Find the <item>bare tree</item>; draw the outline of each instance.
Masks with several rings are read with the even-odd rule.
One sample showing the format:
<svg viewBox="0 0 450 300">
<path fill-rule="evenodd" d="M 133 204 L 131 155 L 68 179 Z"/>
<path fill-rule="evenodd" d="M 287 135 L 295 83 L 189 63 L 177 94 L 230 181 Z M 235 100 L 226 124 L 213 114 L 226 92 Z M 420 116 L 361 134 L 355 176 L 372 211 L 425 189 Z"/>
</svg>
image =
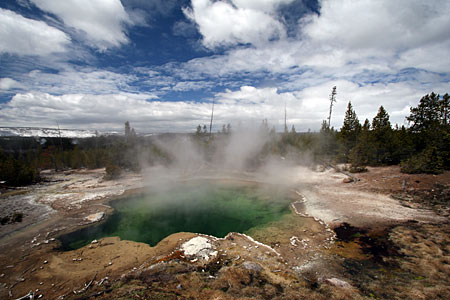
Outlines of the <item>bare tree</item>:
<svg viewBox="0 0 450 300">
<path fill-rule="evenodd" d="M 286 101 L 285 103 L 285 108 L 284 123 L 284 132 L 286 133 L 288 132 L 287 121 L 287 114 L 286 105 Z"/>
<path fill-rule="evenodd" d="M 214 107 L 214 101 L 213 99 L 212 108 L 211 119 L 210 124 L 209 133 L 211 136 L 212 126 L 213 121 Z"/>
<path fill-rule="evenodd" d="M 330 95 L 330 106 L 328 120 L 328 126 L 330 129 L 331 125 L 331 120 L 332 110 L 334 102 L 336 102 L 336 94 L 337 94 L 336 90 L 336 86 L 335 85 L 332 89 L 332 93 Z"/>
</svg>

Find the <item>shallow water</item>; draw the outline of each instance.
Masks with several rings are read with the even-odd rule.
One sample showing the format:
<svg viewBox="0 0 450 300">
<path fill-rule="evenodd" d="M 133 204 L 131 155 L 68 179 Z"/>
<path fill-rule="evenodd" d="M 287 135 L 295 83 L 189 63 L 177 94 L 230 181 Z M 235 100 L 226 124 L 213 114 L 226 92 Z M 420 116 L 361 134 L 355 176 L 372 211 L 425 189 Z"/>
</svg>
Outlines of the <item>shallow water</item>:
<svg viewBox="0 0 450 300">
<path fill-rule="evenodd" d="M 178 184 L 170 189 L 164 188 L 156 191 L 153 187 L 152 191 L 119 199 L 110 203 L 114 208 L 114 213 L 103 222 L 60 237 L 62 250 L 71 250 L 79 248 L 96 239 L 109 236 L 119 236 L 121 239 L 147 243 L 153 246 L 163 239 L 171 234 L 179 232 L 191 232 L 207 234 L 222 238 L 230 232 L 236 232 L 245 233 L 251 229 L 259 228 L 279 219 L 283 215 L 289 213 L 289 201 L 286 191 L 276 188 L 266 187 L 262 189 L 256 186 L 248 186 L 206 182 L 201 182 Z"/>
</svg>

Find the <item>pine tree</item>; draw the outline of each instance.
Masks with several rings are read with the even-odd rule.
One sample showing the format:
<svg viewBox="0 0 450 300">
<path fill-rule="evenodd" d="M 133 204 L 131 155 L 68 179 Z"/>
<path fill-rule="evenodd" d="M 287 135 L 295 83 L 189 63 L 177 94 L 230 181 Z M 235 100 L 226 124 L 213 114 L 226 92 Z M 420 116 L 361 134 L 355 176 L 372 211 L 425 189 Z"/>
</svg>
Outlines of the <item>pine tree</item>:
<svg viewBox="0 0 450 300">
<path fill-rule="evenodd" d="M 410 126 L 410 131 L 417 133 L 420 133 L 436 127 L 440 122 L 439 118 L 440 106 L 439 95 L 432 93 L 426 95 L 422 97 L 417 107 L 411 107 L 410 110 L 411 115 L 407 117 L 408 122 L 413 125 Z"/>
<path fill-rule="evenodd" d="M 400 128 L 393 131 L 393 138 L 392 140 L 394 145 L 392 155 L 392 163 L 397 164 L 407 159 L 413 155 L 415 151 L 414 144 L 410 134 L 404 126 Z"/>
<path fill-rule="evenodd" d="M 441 125 L 445 126 L 449 126 L 450 124 L 450 97 L 448 93 L 446 93 L 439 102 L 440 106 L 440 110 L 439 114 L 440 120 Z"/>
<path fill-rule="evenodd" d="M 449 121 L 450 105 L 450 101 L 448 93 L 441 97 L 433 92 L 426 95 L 421 98 L 418 106 L 410 109 L 410 116 L 406 117 L 411 127 L 408 130 L 412 135 L 417 154 L 404 162 L 402 170 L 406 172 L 440 172 L 444 169 L 450 169 L 450 126 Z M 433 160 L 441 162 L 437 165 Z"/>
<path fill-rule="evenodd" d="M 388 113 L 386 111 L 383 106 L 380 106 L 380 107 L 377 114 L 374 118 L 372 122 L 372 129 L 375 131 L 380 131 L 390 129 L 392 129 L 391 126 Z"/>
<path fill-rule="evenodd" d="M 376 152 L 376 164 L 388 164 L 392 163 L 393 139 L 391 124 L 389 120 L 389 116 L 383 106 L 380 106 L 377 115 L 373 118 L 372 125 L 372 133 L 374 140 L 374 144 Z"/>
<path fill-rule="evenodd" d="M 338 148 L 336 135 L 336 131 L 332 128 L 329 127 L 327 121 L 323 120 L 320 131 L 319 136 L 318 143 L 317 148 L 318 146 L 318 153 L 321 159 L 329 159 L 335 156 L 337 152 L 336 152 Z"/>
<path fill-rule="evenodd" d="M 361 130 L 361 126 L 357 117 L 356 113 L 353 109 L 351 102 L 349 102 L 345 116 L 343 125 L 340 132 L 341 150 L 341 157 L 344 162 L 348 162 L 349 158 L 349 154 L 352 148 L 356 146 L 358 136 Z"/>
<path fill-rule="evenodd" d="M 202 131 L 202 128 L 200 124 L 199 124 L 196 129 L 196 134 L 197 136 L 201 135 Z"/>
<path fill-rule="evenodd" d="M 130 136 L 131 132 L 130 124 L 129 121 L 126 121 L 125 124 L 125 137 L 126 137 Z"/>
<path fill-rule="evenodd" d="M 352 166 L 353 171 L 365 171 L 365 166 L 373 164 L 375 157 L 374 149 L 373 145 L 373 141 L 370 130 L 370 123 L 368 119 L 365 119 L 364 125 L 362 127 L 361 132 L 357 140 L 357 145 L 351 150 L 350 155 L 350 162 Z"/>
</svg>

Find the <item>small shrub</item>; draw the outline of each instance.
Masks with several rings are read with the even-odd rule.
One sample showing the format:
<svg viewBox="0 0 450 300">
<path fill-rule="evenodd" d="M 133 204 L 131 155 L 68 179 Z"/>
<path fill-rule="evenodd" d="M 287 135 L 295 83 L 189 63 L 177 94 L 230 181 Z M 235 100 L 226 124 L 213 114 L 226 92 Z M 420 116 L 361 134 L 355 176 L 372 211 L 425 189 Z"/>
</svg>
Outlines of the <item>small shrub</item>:
<svg viewBox="0 0 450 300">
<path fill-rule="evenodd" d="M 115 165 L 109 165 L 107 166 L 106 167 L 106 173 L 105 178 L 106 180 L 110 180 L 119 178 L 121 174 L 121 170 L 119 166 Z"/>
<path fill-rule="evenodd" d="M 13 215 L 12 220 L 14 222 L 22 222 L 23 218 L 23 213 L 19 212 L 15 212 Z"/>
<path fill-rule="evenodd" d="M 436 148 L 437 147 L 429 147 L 425 149 L 425 150 L 418 154 L 413 156 L 401 164 L 401 172 L 405 173 L 414 174 L 422 173 L 435 174 L 439 174 L 443 172 L 444 166 L 443 161 Z"/>
<path fill-rule="evenodd" d="M 363 166 L 354 166 L 352 165 L 349 170 L 350 173 L 361 173 L 366 172 L 368 171 L 367 167 Z"/>
<path fill-rule="evenodd" d="M 2 217 L 0 220 L 1 225 L 3 225 L 7 224 L 10 220 L 9 216 L 4 216 L 6 217 Z"/>
</svg>

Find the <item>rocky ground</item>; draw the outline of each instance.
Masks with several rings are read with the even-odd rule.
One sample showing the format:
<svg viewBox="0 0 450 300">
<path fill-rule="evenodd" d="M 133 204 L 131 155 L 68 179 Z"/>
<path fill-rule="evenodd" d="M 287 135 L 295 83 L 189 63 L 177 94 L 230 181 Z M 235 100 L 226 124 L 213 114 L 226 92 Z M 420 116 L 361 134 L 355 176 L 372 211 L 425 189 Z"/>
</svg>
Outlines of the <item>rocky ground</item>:
<svg viewBox="0 0 450 300">
<path fill-rule="evenodd" d="M 278 177 L 290 178 L 292 191 L 299 199 L 291 205 L 292 213 L 264 228 L 252 231 L 248 236 L 233 232 L 223 239 L 190 233 L 180 233 L 169 236 L 154 247 L 139 243 L 110 238 L 106 238 L 74 251 L 59 252 L 56 237 L 60 234 L 99 220 L 110 211 L 106 199 L 143 186 L 142 178 L 131 173 L 116 181 L 102 181 L 103 170 L 48 174 L 49 183 L 19 191 L 3 191 L 0 205 L 11 214 L 29 204 L 29 209 L 24 212 L 23 221 L 2 225 L 0 251 L 0 299 L 14 299 L 31 291 L 41 299 L 381 299 L 450 299 L 450 226 L 448 220 L 448 194 L 450 183 L 450 172 L 439 175 L 402 175 L 397 167 L 370 168 L 368 173 L 357 174 L 357 182 L 345 183 L 346 176 L 333 170 L 312 171 L 302 168 L 292 168 Z"/>
</svg>

